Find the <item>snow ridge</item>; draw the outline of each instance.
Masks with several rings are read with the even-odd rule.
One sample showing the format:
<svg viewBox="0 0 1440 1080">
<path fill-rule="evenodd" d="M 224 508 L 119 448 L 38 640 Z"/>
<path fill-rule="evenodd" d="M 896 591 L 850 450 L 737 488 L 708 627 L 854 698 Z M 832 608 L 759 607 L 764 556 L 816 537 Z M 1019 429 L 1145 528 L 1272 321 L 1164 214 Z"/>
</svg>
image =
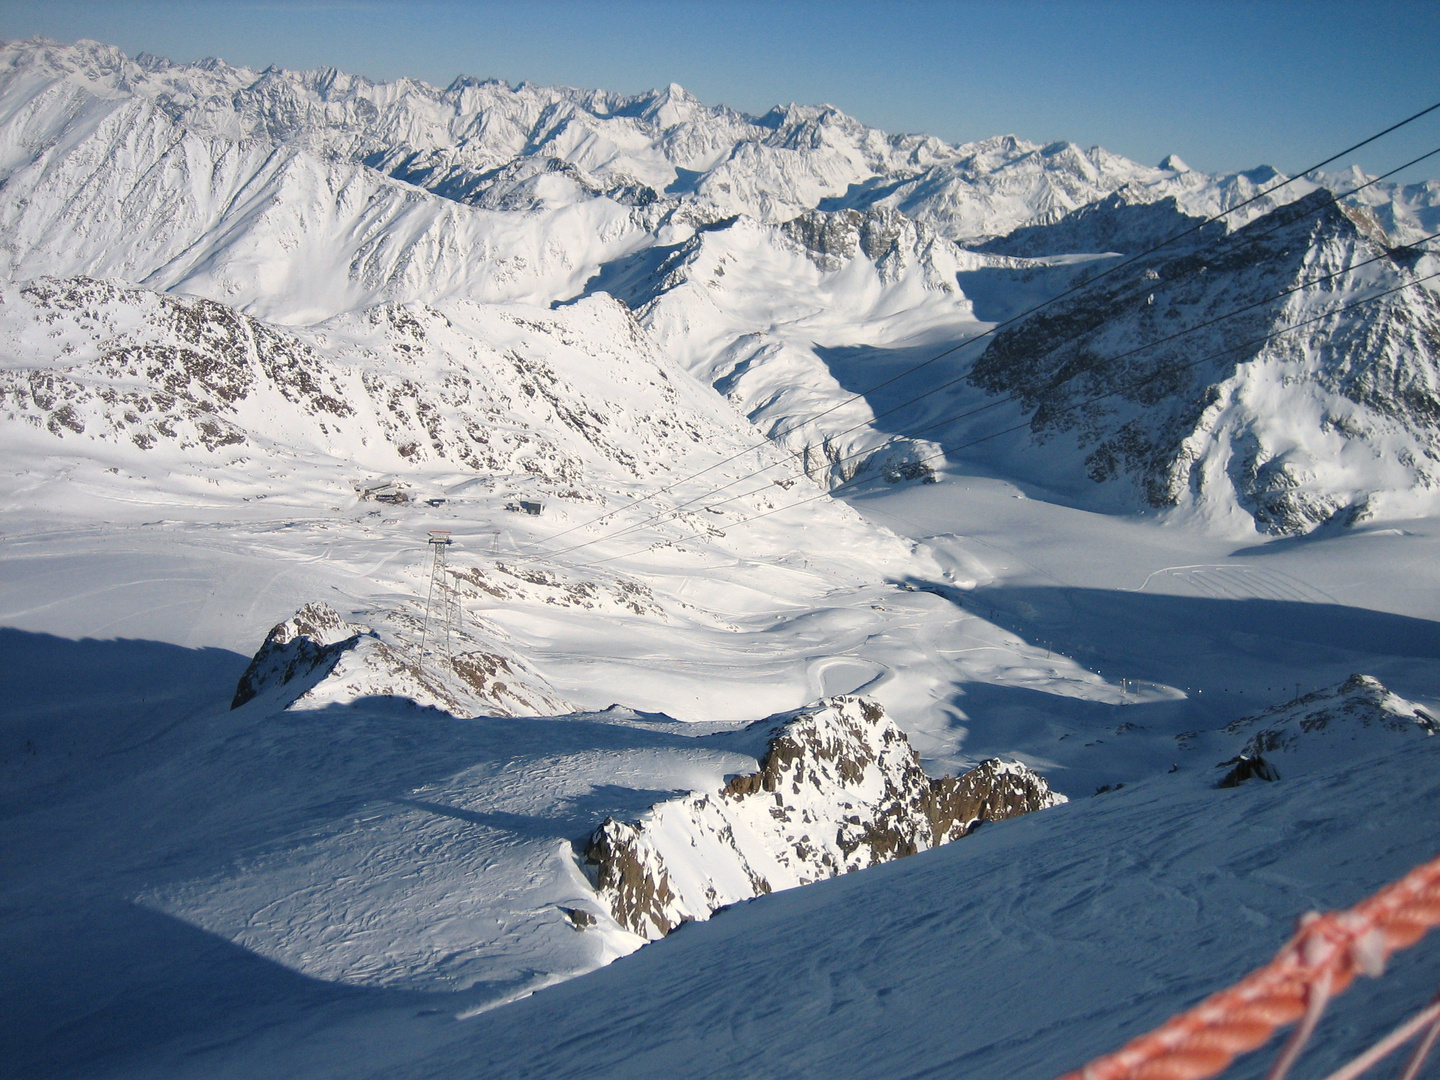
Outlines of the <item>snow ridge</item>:
<svg viewBox="0 0 1440 1080">
<path fill-rule="evenodd" d="M 324 602 L 311 602 L 271 630 L 240 679 L 230 708 L 240 708 L 263 694 L 271 707 L 303 711 L 375 697 L 402 699 L 460 716 L 555 715 L 569 708 L 529 665 L 488 638 L 477 626 L 452 627 L 450 650 L 428 650 L 422 657 L 418 645 L 345 620 Z M 392 620 L 414 635 L 416 619 L 392 616 Z"/>
<path fill-rule="evenodd" d="M 362 635 L 369 632 L 367 628 L 351 625 L 324 603 L 311 603 L 271 630 L 239 680 L 231 705 L 233 711 L 266 691 L 276 689 L 322 669 L 320 676 L 328 675 L 344 652 L 356 647 Z"/>
<path fill-rule="evenodd" d="M 1391 742 L 1391 736 L 1426 737 L 1440 733 L 1440 723 L 1415 703 L 1397 695 L 1372 676 L 1356 674 L 1341 684 L 1314 691 L 1255 715 L 1237 719 L 1223 729 L 1227 735 L 1249 734 L 1240 754 L 1252 758 L 1268 753 L 1306 762 L 1320 754 L 1331 763 L 1343 755 L 1354 756 Z"/>
</svg>

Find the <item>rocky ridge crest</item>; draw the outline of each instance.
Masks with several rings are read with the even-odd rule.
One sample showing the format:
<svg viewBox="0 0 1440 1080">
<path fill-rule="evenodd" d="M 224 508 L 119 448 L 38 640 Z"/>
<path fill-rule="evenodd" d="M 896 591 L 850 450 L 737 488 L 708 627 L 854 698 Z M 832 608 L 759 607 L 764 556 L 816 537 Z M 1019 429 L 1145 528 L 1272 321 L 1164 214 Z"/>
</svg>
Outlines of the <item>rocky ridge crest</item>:
<svg viewBox="0 0 1440 1080">
<path fill-rule="evenodd" d="M 240 678 L 231 705 L 232 711 L 267 691 L 274 690 L 317 673 L 320 679 L 329 674 L 343 653 L 356 647 L 362 636 L 371 632 L 367 628 L 349 623 L 326 604 L 312 602 L 301 608 L 295 615 L 272 628 Z"/>
<path fill-rule="evenodd" d="M 556 715 L 570 708 L 527 663 L 492 643 L 478 639 L 474 631 L 463 626 L 453 634 L 454 646 L 450 651 L 428 650 L 423 662 L 418 652 L 419 626 L 413 618 L 391 619 L 414 636 L 414 643 L 384 638 L 372 628 L 348 622 L 324 602 L 311 602 L 271 630 L 240 679 L 230 708 L 236 709 L 263 695 L 274 694 L 280 707 L 302 711 L 374 696 L 402 698 L 460 716 Z"/>
<path fill-rule="evenodd" d="M 1427 737 L 1440 733 L 1440 723 L 1417 704 L 1394 693 L 1372 676 L 1355 674 L 1341 684 L 1317 690 L 1252 716 L 1236 719 L 1223 729 L 1227 735 L 1249 735 L 1239 753 L 1251 759 L 1264 755 L 1283 758 L 1303 754 L 1319 742 L 1363 745 L 1377 739 L 1388 741 L 1388 736 Z"/>
<path fill-rule="evenodd" d="M 638 823 L 607 819 L 589 838 L 583 856 L 599 892 L 619 924 L 650 940 L 663 936 L 685 921 L 705 919 L 728 904 L 891 861 L 964 837 L 983 821 L 996 821 L 1066 802 L 1027 766 L 990 759 L 961 776 L 927 777 L 906 737 L 876 702 L 844 695 L 752 726 L 747 735 L 764 734 L 766 741 L 757 772 L 732 777 L 719 791 L 690 793 L 655 805 Z"/>
</svg>

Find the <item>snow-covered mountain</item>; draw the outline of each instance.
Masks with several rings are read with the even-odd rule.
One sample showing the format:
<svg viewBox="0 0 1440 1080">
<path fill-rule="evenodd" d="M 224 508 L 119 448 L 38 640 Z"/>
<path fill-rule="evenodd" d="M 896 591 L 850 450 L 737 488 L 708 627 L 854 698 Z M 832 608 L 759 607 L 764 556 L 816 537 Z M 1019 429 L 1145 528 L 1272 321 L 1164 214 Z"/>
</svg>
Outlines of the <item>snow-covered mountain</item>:
<svg viewBox="0 0 1440 1080">
<path fill-rule="evenodd" d="M 997 336 L 974 365 L 968 380 L 985 391 L 1012 396 L 1030 416 L 1030 429 L 1039 440 L 1079 446 L 1088 478 L 1097 482 L 1127 481 L 1154 508 L 1184 507 L 1218 519 L 1240 511 L 1269 533 L 1306 532 L 1323 522 L 1434 513 L 1440 477 L 1440 306 L 1435 293 L 1414 283 L 1440 269 L 1435 257 L 1392 246 L 1364 209 L 1345 210 L 1317 191 L 1284 210 L 1258 219 L 1218 242 L 1200 237 L 1095 281 Z M 1123 209 L 1112 206 L 1056 225 L 1071 240 L 1108 210 L 1112 236 Z"/>
<path fill-rule="evenodd" d="M 13 280 L 84 275 L 203 295 L 271 321 L 309 324 L 382 303 L 457 300 L 551 304 L 601 290 L 623 297 L 662 346 L 800 458 L 801 471 L 833 484 L 867 469 L 890 478 L 922 476 L 946 443 L 892 418 L 894 398 L 852 398 L 928 351 L 973 338 L 996 320 L 995 292 L 1030 303 L 1069 286 L 1069 274 L 1045 270 L 1046 260 L 1149 248 L 1176 224 L 1236 206 L 1284 179 L 1266 168 L 1214 178 L 1171 158 L 1154 169 L 1066 143 L 1040 147 L 1007 136 L 964 146 L 871 130 L 831 108 L 787 106 L 756 118 L 702 105 L 678 87 L 640 97 L 459 79 L 443 90 L 408 80 L 382 84 L 336 72 L 249 71 L 216 61 L 190 65 L 127 57 L 102 45 L 7 44 L 0 59 L 0 208 L 2 269 Z M 1212 519 L 1248 512 L 1262 531 L 1303 531 L 1353 506 L 1372 514 L 1393 493 L 1407 508 L 1426 503 L 1424 407 L 1365 398 L 1399 429 L 1351 452 L 1348 421 L 1331 423 L 1327 395 L 1336 392 L 1324 361 L 1285 373 L 1298 399 L 1272 410 L 1303 418 L 1297 454 L 1254 418 L 1230 409 L 1223 433 L 1192 417 L 1221 380 L 1164 387 L 1166 410 L 1177 417 L 1162 432 L 1120 434 L 1127 418 L 1083 441 L 1092 476 L 1132 475 L 1139 500 L 1092 493 L 1091 501 L 1126 507 L 1189 505 L 1176 469 L 1197 468 L 1205 448 L 1175 449 L 1186 440 L 1238 446 L 1235 481 L 1194 491 Z M 1369 234 L 1380 244 L 1416 241 L 1440 214 L 1432 188 L 1377 185 L 1364 191 Z M 1376 386 L 1398 377 L 1402 394 L 1424 393 L 1431 331 L 1422 320 L 1400 347 L 1419 354 L 1392 374 L 1375 350 L 1345 348 L 1350 381 Z M 972 384 L 1034 405 L 1030 391 L 990 372 L 1016 350 L 1043 346 L 1016 329 L 974 373 Z M 1308 178 L 1251 204 L 1187 246 L 1197 251 L 1317 185 Z M 1175 323 L 1118 323 L 1104 342 L 1067 340 L 1067 348 L 1127 348 Z M 1280 269 L 1230 284 L 1203 308 L 1260 298 Z M 1032 474 L 1054 472 L 1043 413 L 1035 417 Z M 1317 323 L 1287 342 L 1311 355 L 1324 351 L 1333 327 Z M 952 381 L 950 363 L 904 384 L 907 400 Z M 1346 445 L 1347 456 L 1374 459 L 1330 474 L 1313 460 Z M 1352 321 L 1382 327 L 1397 317 L 1392 306 Z M 939 419 L 942 393 L 905 417 Z M 1336 255 L 1290 253 L 1291 262 L 1309 267 Z M 1339 188 L 1364 181 L 1347 175 L 1322 180 Z"/>
<path fill-rule="evenodd" d="M 236 144 L 301 147 L 319 158 L 359 163 L 459 202 L 510 209 L 534 209 L 569 204 L 604 194 L 626 204 L 686 204 L 685 218 L 704 221 L 740 214 L 781 222 L 830 198 L 842 206 L 894 205 L 912 217 L 923 211 L 938 231 L 957 239 L 1007 232 L 1021 223 L 1056 217 L 1126 184 L 1182 190 L 1204 182 L 1172 168 L 1145 168 L 1096 148 L 1086 151 L 1065 142 L 1043 147 L 1007 136 L 957 147 L 927 136 L 886 135 L 826 106 L 780 105 L 759 118 L 700 103 L 678 86 L 637 96 L 459 78 L 442 90 L 410 79 L 380 84 L 331 69 L 307 72 L 238 69 L 216 60 L 181 66 L 151 56 L 132 61 L 113 48 L 85 42 L 70 47 L 35 41 L 8 47 L 9 82 L 26 98 L 25 137 L 12 152 L 12 162 L 44 138 L 42 126 L 81 119 L 91 125 L 118 108 L 117 122 L 133 128 L 168 119 L 187 132 Z"/>
<path fill-rule="evenodd" d="M 828 106 L 782 105 L 759 117 L 702 104 L 678 87 L 636 96 L 458 78 L 451 86 L 127 57 L 104 45 L 0 45 L 0 752 L 0 977 L 0 1038 L 32 1074 L 498 1075 L 701 1074 L 628 973 L 589 974 L 645 947 L 634 972 L 686 955 L 714 965 L 737 924 L 802 973 L 800 921 L 835 939 L 863 937 L 823 897 L 895 906 L 872 950 L 928 988 L 947 964 L 989 987 L 997 957 L 1025 953 L 1016 970 L 1093 971 L 1095 951 L 1054 942 L 1095 886 L 1152 889 L 1134 839 L 1154 820 L 1213 862 L 1212 819 L 1299 831 L 1301 853 L 1331 852 L 1305 809 L 1319 783 L 1343 786 L 1356 812 L 1388 813 L 1430 754 L 1440 657 L 1433 589 L 1440 545 L 1440 321 L 1421 240 L 1440 227 L 1440 187 L 1376 185 L 1334 204 L 1362 175 L 1305 177 L 1154 253 L 1148 249 L 1285 179 L 1266 167 L 1226 176 L 1005 136 L 963 146 L 874 130 Z M 839 1058 L 838 1016 L 881 1027 L 891 983 L 862 986 L 847 959 L 792 1004 L 831 1045 L 807 1059 L 766 1019 L 782 1071 L 843 1077 L 944 1070 L 968 1049 Z M 624 1007 L 598 997 L 575 1010 L 576 1031 L 640 1014 L 581 1051 L 563 1041 L 521 1053 L 485 1014 L 560 983 L 627 987 Z M 1298 898 L 1288 886 L 1194 924 L 1278 921 L 1392 869 L 1368 849 Z M 672 1004 L 724 1017 L 737 1045 L 752 1041 L 746 1007 L 785 983 L 759 962 L 750 986 L 723 980 Z M 1167 975 L 1114 1009 L 1170 1008 L 1200 986 Z M 1044 1009 L 1007 1009 L 1019 1042 L 1044 1044 Z M 1238 757 L 1269 763 L 1229 794 L 1214 787 Z M 1166 897 L 1202 895 L 1214 882 L 1177 870 Z M 754 1046 L 715 1068 L 775 1074 Z M 990 1037 L 949 997 L 964 1045 Z"/>
<path fill-rule="evenodd" d="M 349 470 L 355 490 L 372 474 L 428 465 L 468 471 L 487 484 L 533 482 L 559 498 L 594 502 L 597 470 L 634 483 L 685 468 L 697 452 L 750 438 L 732 414 L 702 393 L 646 339 L 627 312 L 605 296 L 553 311 L 505 310 L 456 301 L 442 309 L 418 303 L 363 309 L 301 331 L 268 325 L 212 301 L 130 288 L 86 277 L 5 285 L 0 296 L 0 340 L 4 341 L 3 399 L 8 420 L 46 436 L 104 444 L 89 453 L 143 461 L 132 450 L 177 456 L 220 481 L 249 459 L 298 454 Z"/>
</svg>

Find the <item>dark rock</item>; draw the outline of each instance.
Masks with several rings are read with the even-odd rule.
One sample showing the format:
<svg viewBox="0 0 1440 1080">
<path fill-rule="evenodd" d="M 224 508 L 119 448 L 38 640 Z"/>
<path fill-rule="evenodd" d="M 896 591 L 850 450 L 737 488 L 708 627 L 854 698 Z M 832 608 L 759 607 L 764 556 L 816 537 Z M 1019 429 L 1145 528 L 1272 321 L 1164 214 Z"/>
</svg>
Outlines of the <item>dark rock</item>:
<svg viewBox="0 0 1440 1080">
<path fill-rule="evenodd" d="M 597 920 L 594 914 L 583 909 L 576 908 L 560 907 L 559 909 L 571 923 L 575 929 L 581 931 L 596 924 Z"/>
<path fill-rule="evenodd" d="M 290 619 L 272 628 L 240 679 L 230 709 L 239 708 L 265 690 L 285 685 L 303 677 L 317 675 L 322 678 L 332 670 L 342 654 L 356 645 L 362 632 L 323 603 L 312 603 L 305 606 Z"/>
<path fill-rule="evenodd" d="M 1269 782 L 1280 780 L 1280 772 L 1260 755 L 1252 756 L 1243 754 L 1221 763 L 1218 767 L 1233 766 L 1217 784 L 1217 788 L 1232 788 L 1253 777 Z"/>
</svg>

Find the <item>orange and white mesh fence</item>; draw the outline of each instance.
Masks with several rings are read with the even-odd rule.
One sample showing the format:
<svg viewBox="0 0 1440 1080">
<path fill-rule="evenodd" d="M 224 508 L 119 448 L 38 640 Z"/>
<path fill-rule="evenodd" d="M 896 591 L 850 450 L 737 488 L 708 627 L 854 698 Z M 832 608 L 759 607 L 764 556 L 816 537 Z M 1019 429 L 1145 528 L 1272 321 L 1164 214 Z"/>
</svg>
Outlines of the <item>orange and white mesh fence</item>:
<svg viewBox="0 0 1440 1080">
<path fill-rule="evenodd" d="M 1059 1080 L 1203 1080 L 1224 1071 L 1237 1055 L 1259 1048 L 1282 1026 L 1299 1021 L 1265 1079 L 1282 1080 L 1307 1042 L 1330 999 L 1344 991 L 1357 975 L 1380 976 L 1391 953 L 1411 945 L 1440 922 L 1440 860 L 1438 856 L 1348 910 L 1303 916 L 1296 934 L 1267 965 L 1117 1050 L 1063 1076 Z M 1412 1080 L 1440 1031 L 1440 997 L 1326 1080 L 1351 1080 L 1396 1049 L 1419 1036 L 1400 1080 Z"/>
</svg>

